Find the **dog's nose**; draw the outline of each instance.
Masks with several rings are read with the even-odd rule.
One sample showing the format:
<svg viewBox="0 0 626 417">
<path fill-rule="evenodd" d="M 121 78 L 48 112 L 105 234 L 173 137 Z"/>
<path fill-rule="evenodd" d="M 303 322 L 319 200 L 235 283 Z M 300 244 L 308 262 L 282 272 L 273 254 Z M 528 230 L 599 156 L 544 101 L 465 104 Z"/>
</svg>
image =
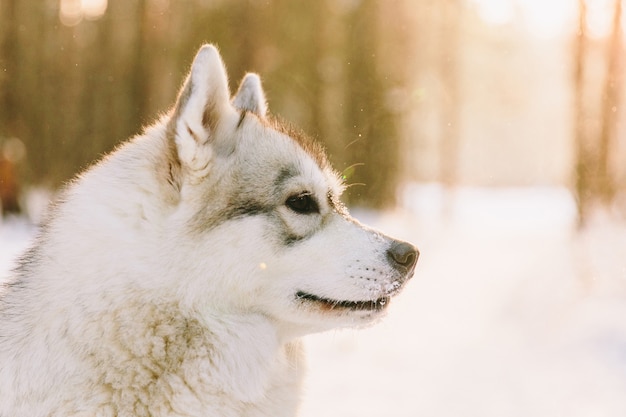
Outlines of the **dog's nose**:
<svg viewBox="0 0 626 417">
<path fill-rule="evenodd" d="M 390 262 L 397 269 L 407 272 L 412 271 L 419 257 L 419 252 L 417 248 L 406 242 L 398 241 L 394 241 L 387 251 L 387 256 Z"/>
</svg>

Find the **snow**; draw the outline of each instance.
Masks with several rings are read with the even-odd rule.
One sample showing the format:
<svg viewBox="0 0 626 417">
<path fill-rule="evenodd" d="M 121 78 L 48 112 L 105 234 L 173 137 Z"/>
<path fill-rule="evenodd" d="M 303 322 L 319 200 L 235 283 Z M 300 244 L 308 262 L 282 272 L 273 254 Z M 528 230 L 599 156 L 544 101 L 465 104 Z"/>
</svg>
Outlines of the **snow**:
<svg viewBox="0 0 626 417">
<path fill-rule="evenodd" d="M 17 257 L 26 249 L 31 242 L 36 229 L 30 222 L 23 218 L 13 216 L 3 219 L 0 215 L 0 281 L 1 283 L 14 265 Z"/>
<path fill-rule="evenodd" d="M 347 416 L 528 417 L 626 416 L 626 224 L 599 218 L 582 233 L 575 233 L 576 207 L 568 190 L 557 188 L 501 189 L 459 189 L 450 197 L 437 185 L 409 187 L 402 209 L 382 214 L 360 213 L 363 220 L 420 246 L 421 254 L 414 279 L 391 305 L 387 319 L 368 330 L 332 332 L 309 337 L 310 367 L 302 417 L 325 415 Z"/>
<path fill-rule="evenodd" d="M 626 415 L 626 223 L 599 216 L 582 232 L 575 231 L 576 209 L 569 191 L 558 188 L 494 189 L 463 188 L 450 195 L 436 185 L 415 185 L 408 187 L 401 208 L 386 213 L 356 212 L 358 218 L 391 234 L 417 244 L 421 252 L 415 276 L 401 295 L 391 302 L 388 316 L 380 323 L 365 330 L 341 330 L 307 337 L 309 368 L 300 417 L 329 416 L 545 417 L 617 417 Z M 9 267 L 10 260 L 26 247 L 36 229 L 19 219 L 9 219 L 0 224 L 0 277 Z"/>
</svg>

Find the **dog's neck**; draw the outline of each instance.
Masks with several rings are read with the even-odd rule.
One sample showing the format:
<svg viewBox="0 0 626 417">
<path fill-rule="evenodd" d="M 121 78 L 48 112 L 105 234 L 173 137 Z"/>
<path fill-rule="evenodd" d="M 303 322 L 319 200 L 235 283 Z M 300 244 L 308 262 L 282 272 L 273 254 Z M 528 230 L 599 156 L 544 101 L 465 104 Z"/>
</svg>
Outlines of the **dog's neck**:
<svg viewBox="0 0 626 417">
<path fill-rule="evenodd" d="M 215 371 L 213 383 L 219 386 L 237 400 L 246 403 L 257 403 L 264 398 L 271 397 L 270 392 L 274 390 L 298 390 L 304 369 L 304 353 L 300 339 L 291 337 L 287 338 L 281 334 L 272 320 L 262 314 L 234 315 L 223 315 L 203 314 L 202 324 L 211 334 L 211 347 L 214 352 L 219 353 L 219 357 L 214 361 Z"/>
</svg>

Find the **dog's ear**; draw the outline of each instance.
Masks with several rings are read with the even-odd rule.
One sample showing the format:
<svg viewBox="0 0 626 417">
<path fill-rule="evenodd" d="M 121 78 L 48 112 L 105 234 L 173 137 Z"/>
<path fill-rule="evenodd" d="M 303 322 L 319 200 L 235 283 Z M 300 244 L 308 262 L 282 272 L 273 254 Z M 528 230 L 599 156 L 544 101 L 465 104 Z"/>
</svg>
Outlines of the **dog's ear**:
<svg viewBox="0 0 626 417">
<path fill-rule="evenodd" d="M 264 92 L 262 88 L 260 79 L 258 75 L 253 73 L 249 73 L 244 76 L 237 93 L 233 99 L 233 104 L 238 110 L 251 112 L 264 119 L 267 111 L 267 105 Z"/>
<path fill-rule="evenodd" d="M 211 144 L 215 139 L 216 133 L 222 121 L 237 112 L 230 103 L 230 95 L 226 70 L 217 49 L 211 45 L 204 45 L 197 54 L 193 62 L 191 70 L 179 95 L 168 125 L 168 135 L 173 142 L 172 150 L 176 152 L 176 158 L 184 171 L 191 171 L 195 177 L 203 177 L 207 175 L 210 167 L 213 150 Z"/>
</svg>

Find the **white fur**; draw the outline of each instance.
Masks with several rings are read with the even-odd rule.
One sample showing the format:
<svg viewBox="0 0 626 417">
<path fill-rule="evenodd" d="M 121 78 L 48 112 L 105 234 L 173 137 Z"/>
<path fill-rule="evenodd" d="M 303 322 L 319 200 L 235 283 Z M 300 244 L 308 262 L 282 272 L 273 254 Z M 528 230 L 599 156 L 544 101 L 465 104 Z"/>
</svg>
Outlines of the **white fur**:
<svg viewBox="0 0 626 417">
<path fill-rule="evenodd" d="M 298 291 L 344 302 L 373 300 L 395 294 L 412 272 L 391 265 L 388 254 L 392 239 L 356 223 L 337 202 L 342 186 L 336 175 L 294 140 L 265 122 L 266 101 L 257 76 L 247 76 L 235 99 L 230 100 L 225 68 L 214 46 L 201 48 L 173 111 L 140 136 L 127 143 L 76 179 L 64 192 L 35 243 L 7 283 L 0 287 L 0 417 L 103 416 L 295 416 L 304 364 L 299 336 L 335 327 L 368 325 L 382 316 L 383 309 L 344 308 L 298 297 Z M 298 213 L 287 205 L 288 197 L 306 192 L 316 198 L 318 212 Z M 242 117 L 240 109 L 252 113 Z"/>
</svg>

